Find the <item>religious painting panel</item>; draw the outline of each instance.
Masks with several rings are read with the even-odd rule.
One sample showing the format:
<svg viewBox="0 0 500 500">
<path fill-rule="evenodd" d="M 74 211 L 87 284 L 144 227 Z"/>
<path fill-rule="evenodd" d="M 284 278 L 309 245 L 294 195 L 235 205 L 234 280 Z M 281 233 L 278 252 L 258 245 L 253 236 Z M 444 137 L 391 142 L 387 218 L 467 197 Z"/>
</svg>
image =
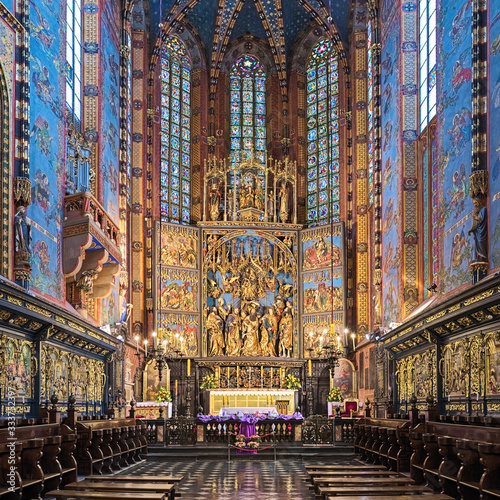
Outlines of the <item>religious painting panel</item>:
<svg viewBox="0 0 500 500">
<path fill-rule="evenodd" d="M 155 303 L 156 329 L 160 343 L 166 341 L 164 345 L 168 352 L 179 350 L 192 356 L 198 355 L 199 294 L 198 245 L 199 233 L 196 228 L 165 223 L 156 223 L 156 234 L 155 259 L 156 262 L 155 273 L 156 286 L 154 291 Z"/>
<path fill-rule="evenodd" d="M 154 362 L 151 362 L 146 365 L 143 376 L 143 401 L 147 401 L 151 402 L 155 401 L 158 392 L 161 387 L 170 391 L 169 371 L 164 372 L 161 381 L 159 375 L 159 371 L 155 367 Z"/>
<path fill-rule="evenodd" d="M 335 369 L 332 382 L 333 386 L 339 388 L 345 401 L 355 399 L 357 398 L 357 392 L 355 376 L 356 376 L 353 364 L 348 360 L 344 358 L 339 359 L 339 365 Z"/>
<path fill-rule="evenodd" d="M 384 29 L 382 37 L 381 72 L 382 112 L 382 136 L 381 145 L 382 191 L 383 207 L 381 215 L 382 219 L 382 234 L 383 316 L 382 321 L 385 326 L 401 320 L 402 305 L 401 286 L 399 278 L 401 274 L 401 256 L 402 252 L 400 234 L 402 223 L 402 201 L 399 194 L 402 173 L 401 147 L 400 143 L 401 129 L 398 104 L 399 100 L 400 79 L 398 62 L 400 57 L 400 33 L 401 23 L 399 15 L 395 15 Z"/>
<path fill-rule="evenodd" d="M 43 345 L 41 360 L 41 382 L 40 395 L 42 400 L 48 401 L 53 393 L 57 396 L 60 403 L 66 404 L 69 395 L 75 396 L 79 411 L 101 410 L 104 397 L 104 391 L 106 380 L 104 365 L 102 361 L 81 356 L 75 353 L 61 350 L 51 345 Z"/>
<path fill-rule="evenodd" d="M 486 338 L 486 375 L 487 373 L 486 392 L 489 395 L 498 395 L 500 392 L 500 333 L 495 332 L 490 334 Z"/>
<path fill-rule="evenodd" d="M 0 336 L 0 392 L 9 390 L 14 392 L 16 398 L 23 398 L 30 399 L 32 396 L 33 385 L 32 383 L 34 374 L 37 370 L 37 364 L 32 352 L 33 347 L 31 343 L 27 341 Z"/>
<path fill-rule="evenodd" d="M 62 230 L 62 202 L 64 183 L 64 159 L 60 152 L 65 150 L 65 127 L 64 123 L 65 101 L 65 72 L 60 69 L 65 67 L 65 25 L 60 22 L 66 15 L 65 3 L 58 0 L 51 2 L 37 2 L 30 0 L 30 63 L 33 86 L 29 104 L 31 129 L 30 163 L 30 178 L 32 182 L 32 203 L 28 208 L 28 217 L 31 223 L 32 270 L 30 287 L 48 298 L 62 303 L 64 296 L 64 282 L 61 267 L 60 241 Z"/>
<path fill-rule="evenodd" d="M 316 357 L 324 353 L 323 348 L 327 345 L 336 345 L 340 346 L 345 342 L 344 335 L 345 304 L 344 285 L 344 274 L 343 223 L 337 223 L 330 225 L 308 229 L 301 232 L 302 266 L 302 302 L 301 306 L 303 331 L 303 351 L 305 357 Z"/>
<path fill-rule="evenodd" d="M 297 233 L 293 231 L 226 230 L 206 229 L 203 235 L 203 336 L 203 355 L 214 356 L 267 356 L 298 357 L 297 322 L 298 318 L 297 261 L 295 256 L 297 251 Z"/>
<path fill-rule="evenodd" d="M 488 4 L 489 32 L 489 58 L 487 66 L 489 83 L 488 88 L 489 94 L 487 99 L 488 105 L 488 138 L 489 164 L 490 220 L 489 224 L 490 244 L 490 262 L 492 268 L 500 268 L 500 21 L 500 3 L 493 0 L 489 0 Z"/>
<path fill-rule="evenodd" d="M 168 353 L 178 352 L 191 357 L 198 355 L 198 330 L 199 318 L 198 314 L 193 314 L 173 313 L 161 310 L 157 311 L 157 323 L 156 330 L 158 334 L 158 341 Z"/>
<path fill-rule="evenodd" d="M 102 74 L 102 96 L 101 103 L 102 107 L 100 168 L 99 169 L 102 197 L 101 201 L 107 213 L 116 224 L 118 220 L 118 194 L 119 174 L 118 170 L 120 139 L 119 135 L 120 125 L 120 119 L 119 115 L 120 109 L 119 97 L 120 87 L 120 57 L 119 53 L 120 41 L 120 7 L 118 2 L 107 1 L 103 3 L 101 29 L 101 45 L 100 50 Z"/>
<path fill-rule="evenodd" d="M 472 44 L 471 31 L 471 4 L 469 0 L 463 0 L 458 2 L 444 2 L 438 12 L 438 24 L 443 27 L 438 32 L 438 58 L 443 64 L 437 66 L 438 97 L 441 103 L 437 129 L 441 131 L 439 135 L 437 175 L 437 189 L 441 196 L 439 205 L 441 228 L 444 240 L 442 249 L 443 253 L 440 281 L 444 291 L 449 291 L 471 280 L 468 265 L 472 259 L 472 237 L 467 234 L 471 226 L 473 205 L 469 195 L 469 176 L 471 172 L 471 129 L 472 117 L 471 106 Z"/>
</svg>

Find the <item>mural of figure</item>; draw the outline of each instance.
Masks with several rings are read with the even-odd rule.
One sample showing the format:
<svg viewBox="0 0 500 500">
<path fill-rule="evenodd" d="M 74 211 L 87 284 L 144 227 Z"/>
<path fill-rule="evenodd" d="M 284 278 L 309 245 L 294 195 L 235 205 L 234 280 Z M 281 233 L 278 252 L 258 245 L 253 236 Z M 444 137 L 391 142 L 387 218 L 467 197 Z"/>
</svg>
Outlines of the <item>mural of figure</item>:
<svg viewBox="0 0 500 500">
<path fill-rule="evenodd" d="M 290 357 L 292 348 L 293 340 L 293 320 L 291 316 L 288 311 L 285 311 L 279 325 L 279 346 L 280 356 L 286 357 Z"/>
<path fill-rule="evenodd" d="M 243 356 L 259 356 L 262 354 L 259 342 L 259 320 L 257 316 L 255 308 L 253 308 L 249 316 L 248 314 L 243 321 L 244 335 L 243 333 L 245 339 L 242 351 Z"/>
<path fill-rule="evenodd" d="M 222 356 L 224 353 L 224 349 L 225 345 L 223 333 L 223 321 L 217 313 L 217 308 L 213 307 L 208 317 L 206 325 L 207 331 L 210 335 L 210 349 L 209 356 Z"/>
<path fill-rule="evenodd" d="M 235 308 L 233 312 L 230 312 L 227 318 L 226 323 L 226 356 L 239 356 L 241 349 L 240 323 L 239 308 Z"/>
<path fill-rule="evenodd" d="M 485 197 L 477 197 L 473 199 L 474 209 L 472 217 L 473 219 L 472 226 L 468 234 L 472 234 L 474 239 L 474 260 L 477 262 L 487 262 L 488 232 L 487 213 Z"/>
<path fill-rule="evenodd" d="M 30 255 L 31 231 L 31 225 L 27 223 L 26 216 L 26 211 L 24 206 L 20 206 L 14 217 L 15 233 L 15 241 L 16 257 L 22 261 L 28 260 Z"/>
<path fill-rule="evenodd" d="M 209 210 L 210 216 L 212 221 L 216 221 L 219 217 L 220 197 L 219 191 L 214 187 L 212 187 L 212 189 L 210 193 L 209 204 Z"/>
<path fill-rule="evenodd" d="M 279 195 L 280 203 L 280 219 L 282 223 L 286 223 L 288 218 L 288 193 L 285 185 L 283 184 L 282 184 Z"/>
</svg>

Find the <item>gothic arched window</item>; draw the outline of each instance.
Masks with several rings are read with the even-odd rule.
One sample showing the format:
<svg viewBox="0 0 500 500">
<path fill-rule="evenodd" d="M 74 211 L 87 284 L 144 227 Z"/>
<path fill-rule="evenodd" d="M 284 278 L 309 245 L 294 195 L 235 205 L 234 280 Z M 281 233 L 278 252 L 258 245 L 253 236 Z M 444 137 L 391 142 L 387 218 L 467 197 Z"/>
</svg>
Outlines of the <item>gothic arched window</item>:
<svg viewBox="0 0 500 500">
<path fill-rule="evenodd" d="M 339 168 L 338 79 L 338 58 L 332 42 L 328 40 L 324 40 L 317 43 L 313 49 L 307 68 L 307 157 L 308 163 L 307 214 L 308 224 L 324 224 L 339 221 L 340 213 Z"/>
<path fill-rule="evenodd" d="M 231 109 L 231 150 L 233 161 L 239 162 L 247 158 L 241 158 L 241 151 L 246 151 L 248 155 L 252 149 L 257 159 L 264 162 L 265 156 L 266 131 L 265 126 L 266 111 L 265 100 L 265 85 L 266 75 L 259 60 L 252 55 L 247 54 L 236 60 L 231 69 L 230 103 Z"/>
<path fill-rule="evenodd" d="M 161 188 L 161 217 L 162 221 L 189 223 L 191 207 L 190 136 L 190 91 L 191 63 L 183 44 L 177 37 L 171 37 L 163 44 L 161 55 L 161 168 L 160 176 Z"/>
</svg>

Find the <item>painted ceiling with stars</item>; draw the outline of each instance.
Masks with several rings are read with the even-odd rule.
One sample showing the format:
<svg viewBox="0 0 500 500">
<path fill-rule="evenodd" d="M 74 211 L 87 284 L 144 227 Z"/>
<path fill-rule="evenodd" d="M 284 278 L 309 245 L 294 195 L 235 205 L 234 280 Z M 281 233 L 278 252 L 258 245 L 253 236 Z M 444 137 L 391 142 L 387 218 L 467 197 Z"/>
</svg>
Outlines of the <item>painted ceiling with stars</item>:
<svg viewBox="0 0 500 500">
<path fill-rule="evenodd" d="M 280 56 L 281 61 L 286 61 L 301 32 L 313 23 L 320 24 L 330 29 L 333 33 L 337 32 L 345 47 L 349 46 L 347 39 L 351 0 L 149 0 L 149 10 L 146 6 L 146 21 L 150 27 L 152 36 L 156 37 L 159 31 L 159 25 L 162 21 L 164 26 L 179 23 L 189 24 L 197 31 L 204 44 L 208 63 L 214 58 L 213 51 L 220 53 L 236 38 L 250 34 L 267 42 L 274 53 Z"/>
</svg>

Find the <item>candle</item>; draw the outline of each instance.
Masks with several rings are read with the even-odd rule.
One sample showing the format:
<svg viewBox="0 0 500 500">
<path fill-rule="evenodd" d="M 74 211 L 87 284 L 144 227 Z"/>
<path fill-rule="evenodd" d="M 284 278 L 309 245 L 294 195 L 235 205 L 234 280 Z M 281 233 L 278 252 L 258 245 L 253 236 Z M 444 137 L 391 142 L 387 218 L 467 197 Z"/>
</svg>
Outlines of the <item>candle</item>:
<svg viewBox="0 0 500 500">
<path fill-rule="evenodd" d="M 144 341 L 145 347 L 145 356 L 147 356 L 147 346 L 148 342 L 146 338 Z"/>
<path fill-rule="evenodd" d="M 353 349 L 355 349 L 355 335 L 353 332 L 351 335 L 353 343 Z"/>
<path fill-rule="evenodd" d="M 239 365 L 237 365 L 237 378 L 239 378 Z"/>
<path fill-rule="evenodd" d="M 478 401 L 479 397 L 479 393 L 477 393 L 476 401 Z"/>
<path fill-rule="evenodd" d="M 136 346 L 137 355 L 139 352 L 139 343 L 138 345 L 139 336 L 135 336 Z"/>
<path fill-rule="evenodd" d="M 157 345 L 157 337 L 156 332 L 152 332 L 153 340 L 153 348 L 156 349 Z"/>
<path fill-rule="evenodd" d="M 175 383 L 175 393 L 177 397 L 178 391 L 178 381 L 176 378 Z"/>
<path fill-rule="evenodd" d="M 181 352 L 185 351 L 184 350 L 183 343 L 184 343 L 184 339 L 181 335 L 180 339 L 181 343 Z"/>
<path fill-rule="evenodd" d="M 261 379 L 263 376 L 263 366 L 261 366 Z"/>
<path fill-rule="evenodd" d="M 229 382 L 230 374 L 230 369 L 228 365 L 227 370 L 227 378 Z"/>
<path fill-rule="evenodd" d="M 191 376 L 191 361 L 189 358 L 187 361 L 187 375 L 188 377 Z"/>
<path fill-rule="evenodd" d="M 175 351 L 178 351 L 179 350 L 179 346 L 178 342 L 179 338 L 179 334 L 177 332 L 175 335 L 176 340 L 175 341 Z"/>
<path fill-rule="evenodd" d="M 271 387 L 273 383 L 273 369 L 271 366 Z"/>
<path fill-rule="evenodd" d="M 308 375 L 311 376 L 312 376 L 312 362 L 310 358 L 308 361 Z"/>
</svg>

